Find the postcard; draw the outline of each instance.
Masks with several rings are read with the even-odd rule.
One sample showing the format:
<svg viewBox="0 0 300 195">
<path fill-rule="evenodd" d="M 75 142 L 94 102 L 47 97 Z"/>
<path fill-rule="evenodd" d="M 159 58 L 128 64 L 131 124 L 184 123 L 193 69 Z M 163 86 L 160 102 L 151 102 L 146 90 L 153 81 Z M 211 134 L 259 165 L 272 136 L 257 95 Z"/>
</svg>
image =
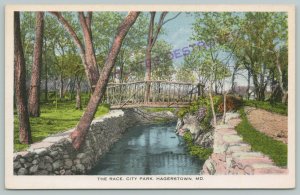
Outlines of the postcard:
<svg viewBox="0 0 300 195">
<path fill-rule="evenodd" d="M 100 5 L 7 5 L 5 11 L 5 184 L 7 189 L 231 189 L 286 189 L 295 188 L 295 7 L 291 5 Z"/>
</svg>

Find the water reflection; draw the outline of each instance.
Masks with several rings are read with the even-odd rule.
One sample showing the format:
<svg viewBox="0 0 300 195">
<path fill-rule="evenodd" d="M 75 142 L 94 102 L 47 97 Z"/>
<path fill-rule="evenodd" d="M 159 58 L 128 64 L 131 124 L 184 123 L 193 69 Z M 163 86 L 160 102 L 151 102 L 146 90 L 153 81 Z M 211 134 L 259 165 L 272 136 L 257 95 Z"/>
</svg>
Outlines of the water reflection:
<svg viewBox="0 0 300 195">
<path fill-rule="evenodd" d="M 139 126 L 129 129 L 118 142 L 114 144 L 109 152 L 105 154 L 98 164 L 90 173 L 90 175 L 195 175 L 199 174 L 201 168 L 204 162 L 194 158 L 187 154 L 184 144 L 182 144 L 182 138 L 177 136 L 174 131 L 176 124 L 165 124 L 146 126 Z"/>
</svg>

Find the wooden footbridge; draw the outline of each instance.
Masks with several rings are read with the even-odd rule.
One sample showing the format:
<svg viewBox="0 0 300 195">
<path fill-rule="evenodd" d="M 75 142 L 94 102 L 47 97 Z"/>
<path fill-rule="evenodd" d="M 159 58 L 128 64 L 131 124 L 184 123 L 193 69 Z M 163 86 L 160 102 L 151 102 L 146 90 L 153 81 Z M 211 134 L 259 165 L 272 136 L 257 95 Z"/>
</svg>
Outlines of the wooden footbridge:
<svg viewBox="0 0 300 195">
<path fill-rule="evenodd" d="M 198 84 L 186 83 L 182 82 L 162 81 L 153 81 L 142 81 L 127 83 L 112 83 L 108 84 L 106 91 L 105 99 L 106 103 L 110 104 L 112 109 L 128 108 L 145 107 L 185 107 L 189 105 L 191 101 L 195 100 L 202 94 L 202 86 Z"/>
</svg>

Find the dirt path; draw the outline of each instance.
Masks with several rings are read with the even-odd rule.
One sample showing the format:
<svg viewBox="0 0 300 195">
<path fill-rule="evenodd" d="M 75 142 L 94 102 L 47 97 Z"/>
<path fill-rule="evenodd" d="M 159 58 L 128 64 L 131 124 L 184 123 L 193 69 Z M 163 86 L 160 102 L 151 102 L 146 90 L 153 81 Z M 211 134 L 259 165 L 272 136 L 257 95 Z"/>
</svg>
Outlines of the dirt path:
<svg viewBox="0 0 300 195">
<path fill-rule="evenodd" d="M 252 107 L 245 107 L 245 111 L 247 115 L 248 121 L 252 124 L 254 128 L 261 132 L 262 132 L 276 140 L 282 141 L 282 142 L 287 144 L 288 142 L 288 126 L 287 122 L 288 118 L 289 117 L 259 109 Z"/>
</svg>

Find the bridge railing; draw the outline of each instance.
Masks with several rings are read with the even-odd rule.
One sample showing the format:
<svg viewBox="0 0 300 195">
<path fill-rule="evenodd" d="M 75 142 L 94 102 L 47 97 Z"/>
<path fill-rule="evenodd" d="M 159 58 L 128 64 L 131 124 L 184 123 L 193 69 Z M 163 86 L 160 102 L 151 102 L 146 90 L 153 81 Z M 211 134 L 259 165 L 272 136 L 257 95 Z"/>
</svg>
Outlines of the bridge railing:
<svg viewBox="0 0 300 195">
<path fill-rule="evenodd" d="M 106 103 L 110 104 L 112 108 L 138 107 L 142 106 L 153 107 L 181 107 L 187 105 L 192 101 L 197 99 L 197 97 L 201 94 L 201 90 L 200 85 L 189 83 L 180 82 L 164 81 L 136 81 L 138 82 L 124 83 L 112 83 L 108 84 L 106 91 Z"/>
</svg>

